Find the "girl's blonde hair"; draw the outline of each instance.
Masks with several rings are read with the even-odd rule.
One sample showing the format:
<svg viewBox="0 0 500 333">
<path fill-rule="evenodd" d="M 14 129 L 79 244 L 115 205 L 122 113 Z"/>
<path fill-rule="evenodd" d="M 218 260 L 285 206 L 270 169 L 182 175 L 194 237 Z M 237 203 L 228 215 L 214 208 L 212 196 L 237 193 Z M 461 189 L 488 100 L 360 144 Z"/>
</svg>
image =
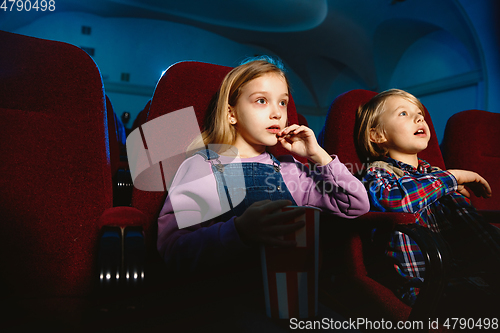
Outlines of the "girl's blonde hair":
<svg viewBox="0 0 500 333">
<path fill-rule="evenodd" d="M 236 137 L 236 128 L 229 123 L 228 115 L 229 107 L 235 106 L 241 94 L 241 90 L 245 84 L 252 80 L 269 73 L 277 74 L 283 78 L 289 88 L 289 83 L 286 77 L 284 67 L 280 61 L 267 56 L 262 56 L 246 60 L 240 65 L 234 68 L 227 74 L 223 80 L 216 96 L 215 102 L 209 107 L 205 116 L 203 132 L 189 146 L 187 151 L 193 153 L 209 144 L 228 145 L 234 144 Z"/>
<path fill-rule="evenodd" d="M 388 97 L 395 96 L 403 98 L 415 105 L 425 114 L 425 108 L 417 98 L 408 92 L 398 89 L 390 89 L 378 94 L 365 104 L 360 106 L 357 111 L 356 120 L 356 132 L 358 139 L 358 149 L 363 158 L 375 160 L 387 154 L 387 149 L 383 146 L 371 141 L 370 138 L 370 133 L 372 129 L 380 133 L 386 133 L 383 125 L 380 121 L 380 116 L 386 111 L 385 107 L 386 101 Z"/>
</svg>

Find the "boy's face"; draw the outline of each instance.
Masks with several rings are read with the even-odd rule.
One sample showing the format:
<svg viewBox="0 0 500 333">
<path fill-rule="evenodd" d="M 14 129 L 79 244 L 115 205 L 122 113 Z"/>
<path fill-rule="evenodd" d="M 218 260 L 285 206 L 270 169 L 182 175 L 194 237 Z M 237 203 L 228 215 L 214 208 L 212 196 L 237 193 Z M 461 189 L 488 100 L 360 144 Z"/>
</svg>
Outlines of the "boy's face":
<svg viewBox="0 0 500 333">
<path fill-rule="evenodd" d="M 389 156 L 398 160 L 405 161 L 407 156 L 415 156 L 427 147 L 430 137 L 430 130 L 424 118 L 423 113 L 416 105 L 401 97 L 397 96 L 389 96 L 386 100 L 384 113 L 380 117 L 380 122 L 385 130 L 383 134 L 372 129 L 370 137 L 372 141 L 382 145 L 388 149 Z"/>
</svg>

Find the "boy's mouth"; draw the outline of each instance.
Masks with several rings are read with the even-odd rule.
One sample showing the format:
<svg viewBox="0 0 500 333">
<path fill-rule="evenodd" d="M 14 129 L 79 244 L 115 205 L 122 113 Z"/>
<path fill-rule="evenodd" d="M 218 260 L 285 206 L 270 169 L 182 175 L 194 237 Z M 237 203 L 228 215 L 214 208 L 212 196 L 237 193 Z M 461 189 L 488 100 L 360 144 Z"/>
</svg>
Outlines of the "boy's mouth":
<svg viewBox="0 0 500 333">
<path fill-rule="evenodd" d="M 425 131 L 422 129 L 417 130 L 414 134 L 415 135 L 425 135 Z"/>
</svg>

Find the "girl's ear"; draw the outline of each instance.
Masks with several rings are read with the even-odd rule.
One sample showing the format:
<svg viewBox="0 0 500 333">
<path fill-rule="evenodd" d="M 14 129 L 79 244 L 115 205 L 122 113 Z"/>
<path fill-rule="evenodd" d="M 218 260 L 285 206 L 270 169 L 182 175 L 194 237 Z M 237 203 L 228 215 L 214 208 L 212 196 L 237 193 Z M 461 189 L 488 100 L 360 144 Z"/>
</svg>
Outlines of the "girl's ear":
<svg viewBox="0 0 500 333">
<path fill-rule="evenodd" d="M 235 125 L 237 122 L 234 112 L 233 108 L 230 106 L 228 106 L 228 120 L 231 125 Z"/>
<path fill-rule="evenodd" d="M 381 144 L 387 141 L 387 140 L 383 132 L 375 128 L 371 128 L 370 131 L 370 141 L 375 143 L 377 144 Z"/>
</svg>

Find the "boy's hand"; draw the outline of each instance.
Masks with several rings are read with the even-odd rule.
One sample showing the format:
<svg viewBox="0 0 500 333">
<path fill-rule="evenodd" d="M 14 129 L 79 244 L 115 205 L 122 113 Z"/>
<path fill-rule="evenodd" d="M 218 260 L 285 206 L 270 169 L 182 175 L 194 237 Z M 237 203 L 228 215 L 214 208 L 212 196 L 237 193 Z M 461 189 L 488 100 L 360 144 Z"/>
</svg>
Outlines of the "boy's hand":
<svg viewBox="0 0 500 333">
<path fill-rule="evenodd" d="M 487 181 L 477 173 L 471 171 L 454 169 L 446 170 L 449 172 L 456 178 L 458 185 L 457 191 L 466 197 L 470 198 L 470 194 L 465 186 L 469 187 L 477 197 L 489 198 L 492 194 L 491 188 Z"/>
<path fill-rule="evenodd" d="M 237 230 L 242 240 L 246 243 L 259 243 L 267 245 L 289 247 L 296 246 L 296 242 L 283 240 L 277 237 L 283 235 L 291 233 L 301 228 L 306 224 L 302 221 L 289 224 L 284 224 L 305 213 L 305 208 L 295 209 L 284 212 L 279 211 L 284 207 L 288 206 L 293 203 L 288 200 L 276 200 L 278 201 L 263 200 L 255 203 L 248 207 L 242 215 L 236 218 L 234 222 Z"/>
<path fill-rule="evenodd" d="M 294 124 L 285 128 L 279 133 L 277 135 L 278 140 L 285 149 L 300 156 L 307 158 L 313 162 L 321 165 L 325 165 L 332 161 L 331 157 L 317 142 L 314 132 L 309 128 L 303 125 Z"/>
</svg>

